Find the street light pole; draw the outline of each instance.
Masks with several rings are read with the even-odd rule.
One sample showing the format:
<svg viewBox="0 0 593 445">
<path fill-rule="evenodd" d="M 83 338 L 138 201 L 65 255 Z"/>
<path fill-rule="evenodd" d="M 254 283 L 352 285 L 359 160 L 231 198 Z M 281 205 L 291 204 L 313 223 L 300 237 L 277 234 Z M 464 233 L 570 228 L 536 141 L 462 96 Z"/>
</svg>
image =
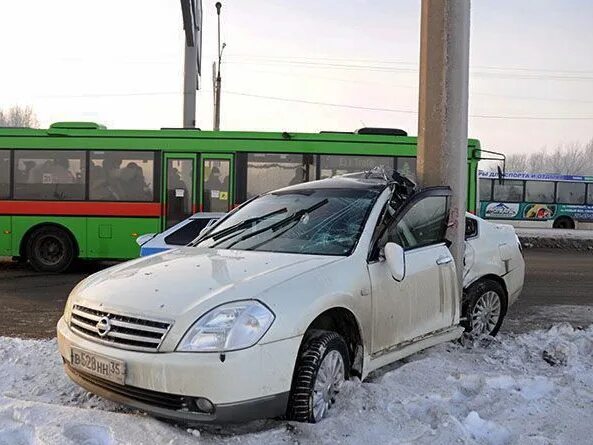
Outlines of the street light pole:
<svg viewBox="0 0 593 445">
<path fill-rule="evenodd" d="M 221 65 L 222 53 L 227 44 L 223 43 L 221 47 L 220 30 L 220 13 L 222 5 L 219 1 L 215 5 L 217 10 L 218 24 L 218 59 L 217 72 L 214 83 L 214 119 L 213 126 L 215 131 L 220 131 L 220 116 L 221 94 Z"/>
<path fill-rule="evenodd" d="M 452 190 L 448 233 L 447 237 L 452 243 L 450 249 L 456 263 L 459 282 L 461 287 L 463 272 L 465 215 L 467 194 L 467 155 L 469 51 L 470 11 L 470 0 L 422 0 L 421 18 L 419 104 L 417 175 L 421 186 L 449 185 Z"/>
</svg>

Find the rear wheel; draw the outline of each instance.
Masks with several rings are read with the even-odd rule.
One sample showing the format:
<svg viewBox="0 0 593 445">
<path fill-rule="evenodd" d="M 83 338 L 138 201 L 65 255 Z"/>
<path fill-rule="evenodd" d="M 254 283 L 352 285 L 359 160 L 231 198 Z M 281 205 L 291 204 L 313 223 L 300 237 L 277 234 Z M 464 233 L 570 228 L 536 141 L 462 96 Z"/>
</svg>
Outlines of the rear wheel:
<svg viewBox="0 0 593 445">
<path fill-rule="evenodd" d="M 308 341 L 301 351 L 297 360 L 294 379 L 289 402 L 288 415 L 289 419 L 304 422 L 317 423 L 323 418 L 334 403 L 337 395 L 349 374 L 349 358 L 347 346 L 343 338 L 338 333 L 327 331 L 320 331 L 319 335 Z"/>
<path fill-rule="evenodd" d="M 562 229 L 573 229 L 575 228 L 575 224 L 573 219 L 569 217 L 563 216 L 556 219 L 553 224 L 553 228 Z"/>
<path fill-rule="evenodd" d="M 502 286 L 496 280 L 486 279 L 470 286 L 465 293 L 465 300 L 463 314 L 465 320 L 463 323 L 466 331 L 471 335 L 477 336 L 483 334 L 493 336 L 497 334 L 502 324 L 507 308 L 507 303 L 506 294 Z"/>
<path fill-rule="evenodd" d="M 28 239 L 26 253 L 27 251 L 27 258 L 31 265 L 36 271 L 43 272 L 57 273 L 62 272 L 68 269 L 72 263 L 75 257 L 75 247 L 74 242 L 67 232 L 57 227 L 46 226 L 35 230 Z"/>
</svg>

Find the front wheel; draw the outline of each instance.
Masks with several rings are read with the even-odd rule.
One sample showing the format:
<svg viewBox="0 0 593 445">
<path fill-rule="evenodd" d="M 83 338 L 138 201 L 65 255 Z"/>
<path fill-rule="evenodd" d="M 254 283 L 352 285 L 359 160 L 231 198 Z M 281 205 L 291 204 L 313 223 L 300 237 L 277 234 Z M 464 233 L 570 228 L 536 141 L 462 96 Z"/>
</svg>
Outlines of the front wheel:
<svg viewBox="0 0 593 445">
<path fill-rule="evenodd" d="M 301 350 L 297 361 L 292 389 L 289 402 L 288 419 L 303 422 L 317 423 L 323 418 L 334 403 L 337 395 L 349 374 L 349 357 L 347 345 L 342 337 L 338 333 L 327 331 L 321 331 L 318 335 L 309 340 Z"/>
<path fill-rule="evenodd" d="M 463 323 L 465 329 L 470 335 L 477 336 L 483 334 L 493 336 L 497 334 L 502 324 L 507 308 L 506 294 L 502 286 L 496 281 L 490 279 L 486 279 L 470 286 L 465 293 L 465 300 L 463 314 L 465 320 Z"/>
<path fill-rule="evenodd" d="M 70 236 L 63 230 L 57 227 L 42 227 L 34 231 L 29 238 L 27 245 L 27 257 L 31 265 L 36 271 L 41 272 L 59 273 L 68 269 L 72 263 L 75 257 L 75 248 L 74 243 Z"/>
</svg>

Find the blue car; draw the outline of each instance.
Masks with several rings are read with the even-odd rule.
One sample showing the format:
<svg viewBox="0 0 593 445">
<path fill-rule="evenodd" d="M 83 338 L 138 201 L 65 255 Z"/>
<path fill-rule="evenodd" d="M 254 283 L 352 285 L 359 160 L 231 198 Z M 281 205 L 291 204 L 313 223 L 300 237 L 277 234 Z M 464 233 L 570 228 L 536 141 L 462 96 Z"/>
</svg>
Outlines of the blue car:
<svg viewBox="0 0 593 445">
<path fill-rule="evenodd" d="M 146 256 L 175 248 L 181 246 L 185 246 L 198 237 L 201 231 L 211 225 L 226 214 L 225 213 L 207 212 L 199 212 L 173 226 L 161 233 L 156 234 L 152 233 L 141 235 L 135 240 L 140 246 L 140 256 Z"/>
</svg>

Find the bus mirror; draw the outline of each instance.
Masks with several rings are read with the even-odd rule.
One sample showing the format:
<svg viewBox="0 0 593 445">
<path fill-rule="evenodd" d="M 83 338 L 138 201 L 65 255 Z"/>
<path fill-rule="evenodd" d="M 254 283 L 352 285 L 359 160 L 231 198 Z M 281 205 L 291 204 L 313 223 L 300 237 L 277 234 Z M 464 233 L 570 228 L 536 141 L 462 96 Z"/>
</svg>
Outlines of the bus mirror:
<svg viewBox="0 0 593 445">
<path fill-rule="evenodd" d="M 497 166 L 497 170 L 499 183 L 501 186 L 504 182 L 504 174 L 500 166 Z"/>
</svg>

